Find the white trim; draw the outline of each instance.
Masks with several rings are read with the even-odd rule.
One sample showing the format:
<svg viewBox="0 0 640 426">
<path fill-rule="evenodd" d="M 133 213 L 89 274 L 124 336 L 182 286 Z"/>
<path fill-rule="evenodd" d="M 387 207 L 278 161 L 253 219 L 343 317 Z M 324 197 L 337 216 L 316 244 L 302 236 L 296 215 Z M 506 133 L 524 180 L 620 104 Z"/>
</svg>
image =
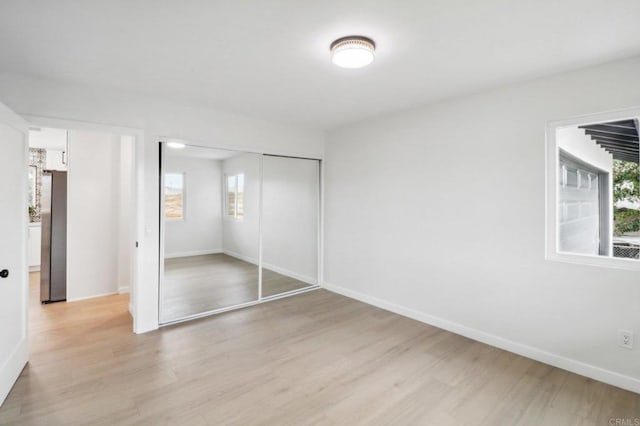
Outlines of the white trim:
<svg viewBox="0 0 640 426">
<path fill-rule="evenodd" d="M 307 154 L 294 151 L 280 151 L 274 150 L 265 151 L 262 149 L 252 148 L 250 147 L 246 148 L 230 145 L 226 145 L 220 141 L 217 141 L 215 145 L 211 145 L 207 142 L 202 140 L 176 138 L 159 135 L 158 138 L 160 142 L 176 142 L 183 143 L 190 146 L 201 148 L 216 149 L 243 153 L 267 155 L 288 157 L 315 160 L 324 160 L 324 154 L 311 156 Z"/>
<path fill-rule="evenodd" d="M 40 272 L 41 268 L 40 265 L 30 265 L 29 268 L 29 272 Z"/>
<path fill-rule="evenodd" d="M 262 266 L 266 269 L 271 271 L 303 282 L 310 285 L 318 285 L 318 279 L 285 269 L 272 264 L 266 263 L 263 262 Z"/>
<path fill-rule="evenodd" d="M 640 380 L 635 378 L 589 364 L 517 342 L 486 332 L 412 309 L 343 287 L 325 282 L 322 287 L 333 292 L 362 302 L 448 331 L 537 361 L 618 387 L 640 394 Z"/>
<path fill-rule="evenodd" d="M 186 257 L 205 255 L 216 254 L 220 254 L 224 251 L 220 248 L 216 249 L 209 249 L 192 251 L 180 252 L 170 253 L 164 255 L 164 259 L 168 259 Z"/>
<path fill-rule="evenodd" d="M 319 159 L 318 162 L 318 177 L 319 181 L 318 196 L 318 215 L 317 250 L 318 280 L 318 284 L 324 283 L 324 215 L 325 195 L 324 190 L 325 186 L 324 177 L 324 160 Z"/>
<path fill-rule="evenodd" d="M 285 298 L 303 293 L 304 293 L 321 289 L 322 287 L 315 285 L 316 286 L 302 288 L 262 298 L 261 300 L 256 300 L 230 306 L 216 309 L 196 314 L 191 315 L 159 324 L 163 327 L 169 326 L 185 322 L 192 320 L 210 316 L 243 308 L 245 308 L 269 302 L 275 300 Z"/>
<path fill-rule="evenodd" d="M 568 253 L 550 251 L 547 247 L 546 260 L 560 262 L 598 267 L 636 271 L 640 271 L 640 261 L 632 259 L 628 259 L 602 256 Z"/>
<path fill-rule="evenodd" d="M 264 178 L 264 155 L 259 156 L 259 179 L 258 183 L 259 187 L 259 202 L 258 225 L 258 232 L 259 236 L 258 251 L 259 258 L 258 261 L 258 265 L 262 265 L 263 263 L 263 240 L 264 242 L 263 233 L 264 220 L 263 213 L 264 213 L 263 208 Z M 258 280 L 259 284 L 258 289 L 258 300 L 263 300 L 263 269 L 259 266 L 258 271 Z M 244 215 L 244 208 L 243 210 L 243 217 Z M 243 194 L 244 192 L 244 186 L 243 188 Z"/>
<path fill-rule="evenodd" d="M 117 291 L 115 292 L 109 292 L 95 295 L 79 297 L 65 300 L 68 303 L 76 302 L 80 301 L 92 299 L 109 296 L 117 295 L 120 293 Z"/>
<path fill-rule="evenodd" d="M 159 250 L 158 257 L 158 284 L 157 291 L 158 295 L 157 308 L 157 317 L 156 319 L 158 326 L 162 325 L 161 319 L 162 315 L 162 304 L 164 292 L 165 252 L 165 237 L 166 231 L 165 208 L 164 197 L 165 199 L 165 191 L 166 159 L 167 154 L 166 141 L 159 140 L 157 147 L 159 152 L 160 160 L 158 176 L 159 180 L 159 214 L 158 218 L 159 222 L 159 237 L 158 246 Z"/>
<path fill-rule="evenodd" d="M 301 288 L 292 290 L 286 292 L 280 293 L 274 295 L 263 297 L 262 302 L 267 302 L 284 298 L 291 296 L 300 294 L 317 290 L 321 289 L 322 287 L 316 284 L 316 285 Z"/>
<path fill-rule="evenodd" d="M 559 158 L 558 143 L 556 139 L 556 129 L 562 127 L 591 124 L 608 121 L 631 119 L 638 119 L 640 115 L 640 107 L 586 115 L 560 120 L 548 121 L 546 128 L 545 155 L 545 240 L 545 259 L 549 261 L 555 261 L 599 267 L 640 271 L 640 261 L 636 260 L 593 255 L 589 255 L 558 252 L 557 227 L 558 212 L 557 211 L 558 189 L 556 182 L 558 182 L 557 169 Z"/>
<path fill-rule="evenodd" d="M 130 293 L 130 289 L 129 285 L 120 285 L 118 288 L 118 294 L 126 294 Z"/>
</svg>

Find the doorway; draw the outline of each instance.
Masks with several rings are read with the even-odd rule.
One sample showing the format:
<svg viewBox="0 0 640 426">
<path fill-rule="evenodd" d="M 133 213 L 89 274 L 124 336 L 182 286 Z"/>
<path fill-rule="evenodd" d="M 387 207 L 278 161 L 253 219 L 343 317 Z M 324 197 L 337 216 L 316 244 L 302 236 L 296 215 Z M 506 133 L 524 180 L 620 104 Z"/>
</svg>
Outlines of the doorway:
<svg viewBox="0 0 640 426">
<path fill-rule="evenodd" d="M 45 119 L 32 119 L 29 131 L 29 262 L 31 297 L 39 297 L 45 284 L 41 276 L 50 276 L 51 268 L 56 267 L 58 272 L 58 286 L 64 286 L 65 297 L 50 300 L 65 303 L 112 295 L 130 295 L 135 288 L 137 277 L 138 194 L 136 181 L 137 145 L 140 141 L 140 134 L 100 126 Z M 63 180 L 67 188 L 66 194 L 58 194 L 57 204 L 64 204 L 66 211 L 64 239 L 60 234 L 56 237 L 47 232 L 46 219 L 48 197 L 56 193 L 48 191 L 47 184 L 51 184 L 50 175 Z M 64 258 L 56 257 L 46 249 L 55 247 L 64 254 Z M 128 302 L 128 307 L 133 319 L 135 332 L 135 303 Z M 46 285 L 52 286 L 54 282 L 50 281 Z"/>
</svg>

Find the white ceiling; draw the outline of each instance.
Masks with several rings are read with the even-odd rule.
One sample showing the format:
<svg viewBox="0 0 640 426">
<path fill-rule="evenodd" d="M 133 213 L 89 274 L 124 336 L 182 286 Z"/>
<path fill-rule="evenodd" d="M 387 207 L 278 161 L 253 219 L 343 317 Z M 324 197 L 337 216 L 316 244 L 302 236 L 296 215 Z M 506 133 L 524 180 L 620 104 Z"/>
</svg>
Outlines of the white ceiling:
<svg viewBox="0 0 640 426">
<path fill-rule="evenodd" d="M 640 54 L 640 0 L 544 0 L 532 1 L 492 0 L 328 0 L 316 1 L 290 0 L 232 0 L 47 1 L 3 0 L 0 4 L 0 70 L 67 82 L 124 89 L 186 103 L 195 103 L 246 115 L 317 128 L 329 128 L 370 117 L 500 85 Z M 377 58 L 371 66 L 358 70 L 339 69 L 330 63 L 328 47 L 332 40 L 351 33 L 369 36 L 377 42 Z"/>
</svg>

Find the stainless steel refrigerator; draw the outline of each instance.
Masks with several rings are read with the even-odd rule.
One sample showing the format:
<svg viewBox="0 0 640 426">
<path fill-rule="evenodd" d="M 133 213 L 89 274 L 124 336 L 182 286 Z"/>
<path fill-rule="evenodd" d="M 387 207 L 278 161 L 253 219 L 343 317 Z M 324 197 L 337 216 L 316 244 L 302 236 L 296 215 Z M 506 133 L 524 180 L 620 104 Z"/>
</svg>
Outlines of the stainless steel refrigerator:
<svg viewBox="0 0 640 426">
<path fill-rule="evenodd" d="M 67 228 L 67 172 L 61 171 L 43 171 L 41 195 L 41 224 L 42 230 L 41 253 L 41 267 L 40 298 L 42 303 L 48 303 L 66 300 Z"/>
</svg>

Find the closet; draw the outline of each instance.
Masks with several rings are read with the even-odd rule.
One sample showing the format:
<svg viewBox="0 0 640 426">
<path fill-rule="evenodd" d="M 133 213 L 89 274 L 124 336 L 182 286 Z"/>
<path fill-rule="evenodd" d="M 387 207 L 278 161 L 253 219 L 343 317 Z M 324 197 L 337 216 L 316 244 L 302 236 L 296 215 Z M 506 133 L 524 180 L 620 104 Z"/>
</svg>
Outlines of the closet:
<svg viewBox="0 0 640 426">
<path fill-rule="evenodd" d="M 161 174 L 160 178 L 161 224 L 160 324 L 166 324 L 247 306 L 316 289 L 319 283 L 320 187 L 320 161 L 316 159 L 298 158 L 204 147 L 175 142 L 161 142 Z"/>
</svg>

